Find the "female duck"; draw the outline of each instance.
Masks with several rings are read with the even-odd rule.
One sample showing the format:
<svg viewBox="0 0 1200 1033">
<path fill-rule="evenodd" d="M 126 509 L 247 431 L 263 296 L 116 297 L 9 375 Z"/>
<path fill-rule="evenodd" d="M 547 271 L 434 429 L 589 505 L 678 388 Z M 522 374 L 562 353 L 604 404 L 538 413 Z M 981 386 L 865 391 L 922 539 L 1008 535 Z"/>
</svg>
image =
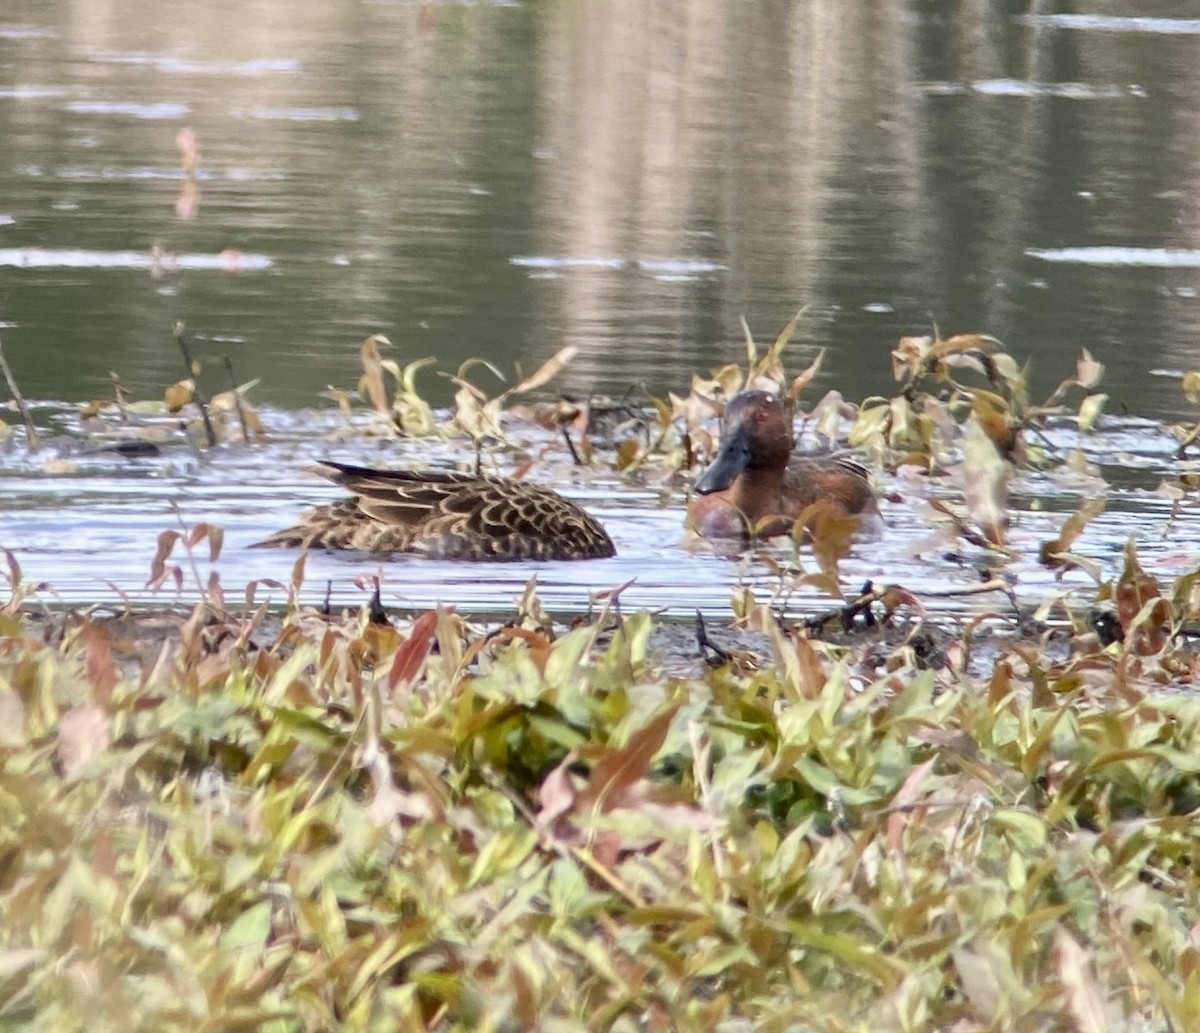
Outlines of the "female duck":
<svg viewBox="0 0 1200 1033">
<path fill-rule="evenodd" d="M 274 534 L 257 545 L 357 550 L 376 554 L 413 553 L 444 560 L 564 560 L 604 558 L 616 555 L 613 543 L 600 523 L 574 503 L 549 489 L 513 480 L 442 471 L 384 471 L 324 461 L 318 471 L 352 492 L 352 496 L 307 513 L 299 525 Z"/>
<path fill-rule="evenodd" d="M 858 515 L 862 520 L 859 531 L 877 535 L 883 524 L 865 469 L 850 460 L 830 457 L 792 457 L 792 431 L 780 398 L 763 391 L 745 391 L 735 396 L 727 405 L 724 428 L 717 456 L 694 485 L 697 496 L 690 505 L 690 523 L 702 534 L 711 538 L 739 538 L 762 537 L 790 533 L 797 518 L 813 503 L 824 501 L 837 516 Z"/>
</svg>

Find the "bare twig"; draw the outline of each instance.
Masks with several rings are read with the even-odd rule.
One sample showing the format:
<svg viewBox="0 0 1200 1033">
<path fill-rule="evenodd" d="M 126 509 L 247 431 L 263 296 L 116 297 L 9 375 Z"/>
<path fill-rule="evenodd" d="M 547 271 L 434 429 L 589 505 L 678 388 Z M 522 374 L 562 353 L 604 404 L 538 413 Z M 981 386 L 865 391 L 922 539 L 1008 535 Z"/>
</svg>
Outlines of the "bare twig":
<svg viewBox="0 0 1200 1033">
<path fill-rule="evenodd" d="M 566 423 L 561 423 L 560 429 L 565 442 L 571 455 L 574 465 L 578 467 L 584 465 L 582 460 L 571 437 Z"/>
<path fill-rule="evenodd" d="M 26 428 L 30 450 L 34 452 L 38 451 L 40 447 L 40 442 L 36 429 L 24 400 L 8 365 L 4 355 L 2 342 L 0 342 L 0 369 L 3 373 Z"/>
<path fill-rule="evenodd" d="M 123 423 L 129 423 L 129 418 L 127 404 L 129 400 L 129 394 L 123 386 L 119 376 L 116 372 L 110 370 L 109 375 L 114 387 L 115 403 L 117 407 Z"/>
<path fill-rule="evenodd" d="M 223 362 L 229 378 L 236 411 L 240 425 L 244 442 L 249 442 L 250 438 L 249 431 L 231 360 L 228 355 L 223 355 Z"/>
<path fill-rule="evenodd" d="M 197 381 L 192 359 L 184 334 L 184 325 L 181 321 L 177 321 L 174 328 L 174 335 L 182 353 L 188 378 L 193 381 L 193 396 L 202 415 L 209 447 L 216 447 L 217 439 L 208 411 L 207 403 Z"/>
</svg>

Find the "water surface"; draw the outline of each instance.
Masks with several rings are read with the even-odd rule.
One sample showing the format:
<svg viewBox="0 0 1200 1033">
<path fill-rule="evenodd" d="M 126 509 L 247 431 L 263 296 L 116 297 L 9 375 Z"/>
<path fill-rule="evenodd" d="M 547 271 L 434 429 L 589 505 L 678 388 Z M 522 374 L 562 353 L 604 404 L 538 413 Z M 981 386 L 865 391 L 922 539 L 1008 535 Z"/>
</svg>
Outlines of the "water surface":
<svg viewBox="0 0 1200 1033">
<path fill-rule="evenodd" d="M 534 367 L 567 342 L 580 351 L 554 387 L 576 393 L 686 392 L 692 373 L 744 357 L 741 318 L 766 342 L 805 305 L 789 360 L 794 371 L 829 348 L 812 396 L 833 388 L 851 400 L 894 391 L 888 352 L 902 333 L 990 331 L 1032 365 L 1032 395 L 1047 397 L 1086 346 L 1107 368 L 1110 419 L 1083 446 L 1115 486 L 1108 511 L 1080 543 L 1111 570 L 1130 531 L 1162 575 L 1179 572 L 1197 535 L 1188 504 L 1177 514 L 1156 485 L 1183 470 L 1158 422 L 1196 419 L 1179 385 L 1200 343 L 1200 6 L 1111 2 L 1065 14 L 1031 1 L 636 5 L 600 0 L 572 4 L 207 0 L 171 9 L 143 0 L 8 0 L 0 14 L 0 340 L 50 445 L 34 458 L 15 435 L 0 458 L 0 541 L 66 601 L 143 597 L 154 535 L 175 522 L 213 521 L 229 529 L 219 571 L 228 590 L 257 578 L 288 579 L 292 557 L 246 547 L 336 491 L 303 470 L 320 456 L 384 464 L 463 461 L 460 443 L 382 445 L 335 439 L 338 422 L 320 392 L 355 384 L 360 340 L 383 331 L 400 363 L 430 354 L 445 373 L 479 354 L 507 372 Z M 537 568 L 545 595 L 566 610 L 585 610 L 593 591 L 627 583 L 630 605 L 727 610 L 731 585 L 745 579 L 766 595 L 777 589 L 762 561 L 725 558 L 682 542 L 683 485 L 579 473 L 559 453 L 532 473 L 581 500 L 611 527 L 621 554 L 610 562 Z M 77 404 L 112 395 L 112 373 L 138 398 L 158 398 L 184 371 L 171 328 L 184 320 L 209 393 L 225 388 L 225 355 L 267 415 L 269 443 L 199 453 L 172 434 L 162 458 L 135 461 L 89 451 Z M 523 564 L 494 568 L 312 556 L 306 593 L 361 599 L 355 577 L 380 569 L 393 605 L 453 601 L 501 612 L 535 571 Z M 974 568 L 942 559 L 917 487 L 884 479 L 889 538 L 845 563 L 846 586 L 871 578 L 933 588 L 977 579 Z M 1038 598 L 1060 587 L 1029 558 L 1079 500 L 1103 487 L 1023 474 L 1015 496 L 1021 592 Z M 436 403 L 448 403 L 454 385 L 430 370 L 417 383 Z M 1070 422 L 1055 431 L 1075 448 Z"/>
<path fill-rule="evenodd" d="M 263 376 L 262 399 L 283 407 L 310 406 L 326 383 L 345 381 L 358 342 L 371 331 L 389 334 L 403 359 L 435 354 L 449 370 L 471 355 L 531 367 L 567 341 L 582 347 L 565 385 L 578 392 L 622 391 L 633 381 L 660 395 L 686 388 L 691 372 L 742 356 L 740 317 L 768 340 L 805 303 L 795 361 L 829 345 L 824 383 L 854 398 L 891 389 L 887 351 L 903 332 L 987 330 L 1034 363 L 1035 386 L 1051 390 L 1084 345 L 1110 366 L 1117 404 L 1150 418 L 1191 412 L 1175 385 L 1147 376 L 1149 368 L 1191 369 L 1200 332 L 1200 203 L 1193 188 L 1200 158 L 1200 7 L 1110 3 L 1063 15 L 1036 3 L 932 2 L 681 5 L 458 3 L 298 0 L 285 8 L 267 0 L 206 0 L 162 14 L 149 0 L 8 0 L 0 25 L 0 321 L 13 370 L 30 397 L 77 400 L 105 393 L 113 370 L 137 393 L 156 396 L 180 369 L 169 328 L 184 319 L 210 369 L 227 353 L 245 378 Z M 199 154 L 189 180 L 176 143 L 181 130 L 191 131 Z M 448 386 L 433 376 L 425 389 L 448 401 Z"/>
</svg>

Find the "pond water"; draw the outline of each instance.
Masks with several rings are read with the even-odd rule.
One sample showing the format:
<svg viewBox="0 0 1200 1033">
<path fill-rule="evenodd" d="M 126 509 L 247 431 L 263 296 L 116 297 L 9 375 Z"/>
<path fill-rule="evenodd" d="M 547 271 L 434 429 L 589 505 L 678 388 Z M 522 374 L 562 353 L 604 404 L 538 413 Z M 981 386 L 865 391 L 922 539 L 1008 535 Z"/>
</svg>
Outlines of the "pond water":
<svg viewBox="0 0 1200 1033">
<path fill-rule="evenodd" d="M 10 448 L 2 481 L 8 503 L 0 512 L 0 545 L 13 550 L 28 581 L 50 581 L 38 595 L 45 603 L 163 605 L 194 600 L 215 571 L 232 607 L 242 604 L 247 581 L 290 582 L 297 551 L 250 548 L 273 531 L 292 525 L 302 510 L 341 496 L 343 491 L 309 471 L 320 457 L 365 464 L 426 465 L 433 449 L 445 463 L 468 468 L 475 454 L 465 439 L 390 441 L 368 437 L 369 420 L 356 416 L 353 429 L 330 411 L 263 411 L 269 438 L 261 443 L 197 450 L 170 419 L 140 419 L 142 437 L 157 425 L 160 455 L 126 459 L 87 437 L 76 410 L 44 405 L 38 415 L 52 433 L 37 455 Z M 626 586 L 619 597 L 626 612 L 647 607 L 682 620 L 697 612 L 728 616 L 733 589 L 745 587 L 790 615 L 833 609 L 837 602 L 774 572 L 765 557 L 786 567 L 794 557 L 787 544 L 737 555 L 685 535 L 686 483 L 651 463 L 636 477 L 612 473 L 613 454 L 600 453 L 593 469 L 574 468 L 561 438 L 516 419 L 505 427 L 514 448 L 489 454 L 503 470 L 534 457 L 533 479 L 554 485 L 603 520 L 618 549 L 615 559 L 583 562 L 482 564 L 435 562 L 407 556 L 384 561 L 356 554 L 314 552 L 307 557 L 301 601 L 316 606 L 329 594 L 336 606 L 366 602 L 378 575 L 384 604 L 410 611 L 444 603 L 484 617 L 507 614 L 535 574 L 544 606 L 558 615 L 584 613 L 603 604 L 603 593 Z M 1013 485 L 1012 560 L 1002 567 L 1023 610 L 1062 596 L 1085 607 L 1096 592 L 1094 582 L 1078 570 L 1060 578 L 1037 563 L 1039 545 L 1056 537 L 1064 519 L 1090 497 L 1106 496 L 1108 509 L 1090 525 L 1071 551 L 1096 561 L 1106 577 L 1119 571 L 1125 541 L 1137 536 L 1142 564 L 1165 583 L 1193 569 L 1200 535 L 1200 502 L 1174 502 L 1159 486 L 1177 466 L 1174 440 L 1144 418 L 1112 417 L 1088 435 L 1066 420 L 1048 430 L 1043 443 L 1066 456 L 1078 449 L 1088 468 L 1077 473 L 1019 474 Z M 961 547 L 926 499 L 956 497 L 950 484 L 879 474 L 886 530 L 881 541 L 856 546 L 840 567 L 840 581 L 850 595 L 869 579 L 877 585 L 899 583 L 918 595 L 931 617 L 967 619 L 988 611 L 1002 615 L 1001 630 L 1015 612 L 1004 594 L 960 595 L 979 584 L 989 560 L 983 550 Z M 225 545 L 214 564 L 203 541 L 194 549 L 195 569 L 178 546 L 170 563 L 180 566 L 181 584 L 147 588 L 156 536 L 165 529 L 187 529 L 206 522 L 225 529 Z M 260 584 L 255 599 L 286 602 L 287 589 Z M 808 549 L 798 556 L 805 570 L 818 569 Z"/>
<path fill-rule="evenodd" d="M 1153 488 L 1180 469 L 1157 422 L 1195 419 L 1178 379 L 1200 362 L 1200 3 L 1103 3 L 1066 15 L 1039 1 L 632 5 L 603 0 L 570 4 L 204 0 L 163 11 L 148 0 L 7 0 L 0 12 L 0 338 L 11 369 L 51 442 L 39 458 L 24 453 L 18 432 L 2 457 L 0 541 L 65 600 L 84 602 L 142 590 L 155 534 L 181 516 L 227 526 L 224 584 L 289 575 L 291 557 L 244 547 L 336 491 L 303 471 L 320 454 L 385 465 L 429 458 L 429 446 L 327 441 L 339 424 L 320 392 L 357 381 L 360 340 L 384 332 L 399 363 L 430 355 L 449 373 L 472 355 L 530 370 L 567 342 L 580 352 L 553 387 L 579 394 L 686 391 L 692 374 L 744 356 L 741 318 L 765 341 L 806 305 L 788 360 L 795 371 L 829 348 L 817 390 L 836 389 L 851 399 L 894 392 L 888 353 L 902 333 L 990 331 L 1032 364 L 1033 395 L 1047 396 L 1086 346 L 1105 365 L 1110 417 L 1087 445 L 1121 483 L 1082 545 L 1111 561 L 1133 530 L 1165 573 L 1182 563 L 1170 544 L 1197 540 L 1186 509 L 1163 537 L 1171 504 Z M 730 582 L 743 576 L 767 590 L 765 567 L 681 545 L 682 489 L 589 476 L 549 459 L 535 474 L 581 499 L 610 525 L 622 555 L 604 563 L 539 568 L 545 592 L 566 610 L 586 607 L 589 590 L 637 578 L 629 605 L 727 609 Z M 270 443 L 200 455 L 179 444 L 158 459 L 131 461 L 83 450 L 76 404 L 112 394 L 111 370 L 136 397 L 159 398 L 183 367 L 170 330 L 184 320 L 210 393 L 225 387 L 225 355 L 264 411 Z M 390 602 L 418 606 L 439 599 L 501 610 L 533 571 L 407 562 L 384 565 Z M 847 561 L 844 579 L 972 580 L 916 548 L 928 520 L 906 485 L 883 485 L 895 493 L 884 547 Z M 1027 475 L 1019 485 L 1017 538 L 1032 547 L 1060 523 L 1073 489 Z M 310 591 L 331 576 L 350 600 L 355 576 L 380 566 L 313 556 Z M 418 384 L 435 402 L 448 403 L 453 385 L 427 369 Z M 1024 579 L 1050 592 L 1053 579 L 1030 565 Z"/>
</svg>

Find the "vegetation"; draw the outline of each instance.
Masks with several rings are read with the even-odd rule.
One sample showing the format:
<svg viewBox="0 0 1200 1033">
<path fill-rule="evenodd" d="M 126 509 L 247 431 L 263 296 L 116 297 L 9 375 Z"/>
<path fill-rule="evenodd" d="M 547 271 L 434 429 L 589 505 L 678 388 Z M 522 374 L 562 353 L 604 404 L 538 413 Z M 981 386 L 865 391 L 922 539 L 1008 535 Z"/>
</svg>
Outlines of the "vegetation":
<svg viewBox="0 0 1200 1033">
<path fill-rule="evenodd" d="M 897 585 L 869 591 L 835 610 L 836 642 L 813 638 L 826 624 L 785 624 L 769 603 L 735 591 L 735 619 L 763 644 L 751 654 L 709 648 L 710 663 L 666 655 L 655 617 L 621 614 L 619 590 L 597 597 L 597 612 L 566 630 L 543 612 L 532 581 L 508 623 L 484 629 L 450 608 L 399 617 L 375 607 L 338 615 L 298 606 L 302 556 L 284 609 L 229 607 L 216 584 L 196 585 L 206 601 L 174 622 L 43 611 L 15 556 L 7 552 L 11 597 L 0 612 L 0 1028 L 30 1030 L 374 1030 L 1030 1031 L 1192 1030 L 1200 1027 L 1200 713 L 1198 659 L 1185 634 L 1196 618 L 1200 568 L 1165 589 L 1140 566 L 1133 543 L 1113 579 L 1070 551 L 1095 505 L 1073 514 L 1040 557 L 1051 569 L 1083 571 L 1097 581 L 1084 607 L 1062 605 L 1057 628 L 1028 613 L 1018 633 L 980 643 L 977 623 L 957 637 L 925 627 L 919 601 Z M 886 466 L 909 465 L 953 479 L 959 501 L 938 503 L 949 534 L 1001 570 L 1007 553 L 1006 479 L 1014 464 L 1060 462 L 1039 439 L 1041 424 L 1077 393 L 1079 427 L 1100 416 L 1099 366 L 1088 357 L 1042 408 L 1028 405 L 1022 371 L 990 337 L 902 340 L 894 354 L 900 395 L 866 402 L 851 414 L 850 438 Z M 783 377 L 784 333 L 770 350 L 696 382 L 688 396 L 628 409 L 601 434 L 598 406 L 564 402 L 531 413 L 569 434 L 578 460 L 670 475 L 711 453 L 713 398 L 767 378 L 797 400 L 818 369 Z M 415 390 L 416 367 L 389 366 L 377 337 L 364 344 L 362 391 L 378 433 L 467 434 L 480 464 L 503 451 L 502 405 L 555 374 L 564 354 L 495 401 L 458 370 L 456 413 L 442 423 Z M 192 549 L 222 547 L 217 527 L 165 531 L 150 567 L 154 583 L 183 578 Z M 773 558 L 781 573 L 840 593 L 841 528 L 812 528 L 818 573 Z M 847 409 L 829 396 L 802 418 L 805 430 L 834 437 Z M 252 437 L 260 425 L 238 389 L 225 404 L 238 422 L 215 420 L 217 432 Z"/>
</svg>

